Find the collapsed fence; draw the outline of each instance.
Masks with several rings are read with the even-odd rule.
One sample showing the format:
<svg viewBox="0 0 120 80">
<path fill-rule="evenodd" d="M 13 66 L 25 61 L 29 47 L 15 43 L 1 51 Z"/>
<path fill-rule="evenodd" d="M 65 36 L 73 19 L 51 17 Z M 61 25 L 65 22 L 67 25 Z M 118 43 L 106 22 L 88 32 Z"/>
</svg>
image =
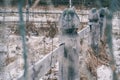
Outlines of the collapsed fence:
<svg viewBox="0 0 120 80">
<path fill-rule="evenodd" d="M 28 72 L 29 72 L 28 77 L 29 80 L 32 80 L 34 78 L 36 80 L 40 79 L 40 78 L 46 74 L 51 68 L 51 63 L 50 65 L 51 59 L 52 57 L 52 66 L 54 66 L 58 61 L 61 54 L 64 53 L 64 47 L 63 46 L 59 46 L 59 48 L 57 48 L 53 51 L 47 55 L 41 60 L 40 60 L 37 62 L 36 62 L 34 66 L 29 67 Z M 83 29 L 79 32 L 79 38 L 80 36 L 81 40 L 83 39 L 87 40 L 88 43 L 89 41 L 89 35 L 90 29 L 91 28 L 87 27 Z M 23 80 L 24 78 L 22 73 L 18 78 L 18 80 Z"/>
<path fill-rule="evenodd" d="M 24 11 L 22 12 L 24 16 L 24 21 L 34 21 L 36 23 L 44 23 L 47 21 L 42 18 L 45 18 L 49 20 L 49 18 L 53 18 L 49 21 L 54 22 L 58 22 L 60 14 L 63 12 L 61 11 L 43 11 L 39 10 L 41 11 L 37 10 L 39 11 L 32 10 L 34 11 L 30 10 L 32 11 Z M 14 16 L 17 15 L 18 15 L 19 12 L 17 11 L 1 10 L 0 11 L 1 15 L 0 16 L 0 21 L 3 22 L 7 23 L 10 22 L 8 23 L 14 22 L 18 22 L 19 21 L 18 16 Z M 77 13 L 79 16 L 81 20 L 80 19 L 81 23 L 82 23 L 84 19 L 82 19 L 82 16 L 86 16 L 87 19 L 88 11 L 87 10 L 85 11 L 80 10 L 82 11 L 77 11 Z M 87 22 L 86 20 L 85 22 Z"/>
<path fill-rule="evenodd" d="M 58 21 L 58 19 L 60 15 L 62 12 L 63 11 L 54 11 L 56 12 L 52 11 L 39 11 L 41 12 L 38 11 L 34 12 L 36 11 L 32 12 L 32 11 L 28 13 L 23 11 L 23 17 L 24 15 L 23 20 L 26 22 L 24 23 L 29 22 L 31 22 L 29 23 L 33 22 L 37 24 L 37 26 L 41 27 L 42 24 L 42 27 L 48 27 L 49 23 L 48 25 L 48 21 L 52 21 L 50 22 L 57 25 Z M 15 15 L 18 15 L 19 12 L 17 11 L 0 11 L 1 15 L 0 16 L 0 21 L 3 25 L 4 22 L 5 26 L 7 24 L 18 24 L 19 22 L 19 17 Z M 44 58 L 43 58 L 41 62 L 41 60 L 35 64 L 38 68 L 39 65 L 45 65 L 45 64 L 41 64 L 44 63 L 44 59 L 45 61 L 45 62 L 49 60 L 51 55 L 51 53 L 45 56 L 49 56 Z M 38 71 L 37 70 L 38 74 L 35 72 L 36 73 L 35 77 L 36 75 L 40 74 L 38 77 L 38 78 L 37 77 L 34 79 L 37 79 L 39 78 L 44 75 L 46 72 L 50 67 L 49 64 L 48 65 L 49 67 L 47 68 L 46 69 L 47 66 L 46 64 L 46 67 L 44 67 L 45 70 L 47 70 L 41 73 L 41 70 L 40 73 Z M 83 15 L 87 16 L 86 12 L 85 14 L 81 13 L 80 12 L 79 16 L 83 16 Z M 13 62 L 12 64 L 9 64 L 11 65 L 7 67 L 12 67 L 7 69 L 9 69 L 13 68 L 13 64 L 14 66 Z M 42 16 L 45 16 L 46 20 L 40 19 Z M 86 26 L 87 22 L 87 20 L 85 23 L 82 19 L 81 17 L 81 21 L 83 21 L 83 22 L 80 23 L 84 23 Z M 36 18 L 34 15 L 37 15 L 35 14 L 41 15 Z M 34 74 L 34 71 L 30 70 L 30 73 L 32 71 L 31 75 L 32 74 Z M 51 17 L 52 14 L 53 18 L 51 19 L 48 18 Z M 52 61 L 53 65 L 54 63 L 54 61 Z M 56 52 L 55 55 L 58 55 Z M 34 69 L 34 67 L 31 68 Z M 32 19 L 31 17 L 32 14 Z M 54 58 L 52 59 L 54 60 Z M 48 62 L 46 63 L 50 63 Z M 15 62 L 16 64 L 16 61 Z"/>
</svg>

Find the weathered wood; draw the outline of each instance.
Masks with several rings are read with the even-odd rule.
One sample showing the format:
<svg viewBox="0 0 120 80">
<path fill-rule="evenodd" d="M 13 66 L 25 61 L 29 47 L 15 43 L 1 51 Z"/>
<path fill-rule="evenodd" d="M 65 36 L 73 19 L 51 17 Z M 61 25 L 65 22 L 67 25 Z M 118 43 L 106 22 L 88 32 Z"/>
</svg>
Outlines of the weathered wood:
<svg viewBox="0 0 120 80">
<path fill-rule="evenodd" d="M 64 51 L 63 46 L 60 46 L 60 47 L 56 49 L 52 52 L 47 55 L 42 59 L 36 63 L 35 62 L 34 66 L 31 66 L 28 70 L 28 74 L 29 72 L 28 76 L 28 80 L 38 80 L 39 79 L 47 73 L 47 71 L 49 71 L 50 70 L 52 66 L 54 66 L 57 61 L 59 58 L 59 52 L 60 54 L 63 53 L 63 49 Z M 19 80 L 24 80 L 23 74 L 21 74 L 18 79 Z M 52 61 L 52 65 L 51 63 Z"/>
<path fill-rule="evenodd" d="M 6 64 L 6 62 L 7 54 L 6 56 L 7 50 L 6 42 L 6 38 L 5 35 L 6 37 L 5 28 L 6 26 L 4 24 L 0 24 L 0 80 L 7 79 L 6 74 L 5 68 Z"/>
<path fill-rule="evenodd" d="M 56 64 L 55 63 L 59 60 L 57 59 L 60 59 L 61 55 L 64 51 L 64 45 L 61 45 L 60 47 L 56 49 L 52 52 L 47 55 L 42 59 L 35 63 L 35 65 L 30 67 L 29 68 L 28 70 L 29 74 L 29 78 L 30 80 L 34 78 L 30 75 L 33 75 L 33 73 L 34 75 L 33 66 L 34 68 L 38 73 L 35 75 L 40 75 L 37 77 L 35 77 L 35 80 L 39 79 L 40 78 L 45 75 L 47 71 L 49 71 L 51 67 L 50 64 L 50 60 L 51 56 L 53 56 L 52 59 L 52 66 Z M 80 38 L 84 38 L 85 34 L 84 34 L 86 31 L 89 36 L 89 27 L 86 27 L 80 31 L 79 30 L 79 34 L 78 32 Z M 22 72 L 18 78 L 18 80 L 23 80 L 23 74 Z M 44 66 L 45 67 L 40 68 L 40 66 Z M 37 71 L 39 69 L 39 67 L 41 71 Z"/>
<path fill-rule="evenodd" d="M 103 8 L 98 11 L 96 9 L 92 9 L 89 16 L 90 29 L 91 35 L 91 43 L 92 41 L 91 46 L 93 50 L 95 50 L 96 53 L 98 53 L 97 56 L 98 59 L 100 57 L 98 56 L 102 50 L 101 50 L 100 49 L 100 44 L 103 44 L 103 42 L 105 46 L 106 46 L 103 50 L 105 49 L 104 55 L 106 53 L 108 55 L 112 58 L 110 62 L 108 64 L 112 66 L 114 65 L 114 61 L 113 58 L 114 60 L 112 49 L 112 39 L 111 35 L 112 36 L 111 32 L 112 26 L 111 22 L 112 18 L 110 13 L 108 9 L 107 8 Z M 103 71 L 104 73 L 106 70 L 108 71 L 108 74 L 105 74 L 103 75 L 105 76 L 101 76 L 104 74 L 102 74 L 99 73 L 102 72 L 102 71 L 100 71 L 101 69 L 97 68 L 98 71 L 97 76 L 98 80 L 117 80 L 116 76 L 114 75 L 116 75 L 114 69 L 112 72 L 112 68 L 109 66 L 104 67 L 106 68 L 106 69 L 102 69 Z M 103 68 L 103 66 L 99 66 L 100 68 Z M 108 49 L 107 47 L 108 45 Z"/>
<path fill-rule="evenodd" d="M 78 15 L 76 14 L 73 8 L 69 8 L 69 9 L 64 10 L 60 17 L 59 24 L 59 29 L 61 33 L 60 35 L 61 37 L 60 36 L 61 40 L 61 43 L 65 44 L 64 45 L 64 53 L 61 54 L 61 59 L 59 61 L 59 80 L 80 80 L 79 62 L 80 46 L 80 41 L 77 31 L 78 27 L 79 29 L 80 21 Z"/>
<path fill-rule="evenodd" d="M 71 39 L 71 37 L 67 37 L 67 38 L 66 40 L 63 36 L 62 38 L 66 41 L 64 45 L 64 50 L 63 48 L 64 52 L 64 53 L 60 55 L 61 57 L 60 61 L 59 62 L 60 66 L 59 64 L 59 80 L 77 80 L 81 77 L 80 76 L 79 72 L 80 74 L 79 69 L 79 58 L 80 50 L 79 52 L 80 48 L 80 44 L 79 46 L 80 42 L 80 40 L 78 38 L 80 37 L 76 36 L 77 37 L 74 36 L 73 38 L 73 35 Z"/>
<path fill-rule="evenodd" d="M 89 26 L 88 26 L 84 28 L 78 32 L 80 38 L 82 39 L 88 36 L 89 38 L 90 28 Z"/>
<path fill-rule="evenodd" d="M 99 17 L 97 13 L 97 11 L 94 7 L 90 12 L 89 16 L 89 20 L 90 32 L 91 36 L 90 34 L 91 40 L 91 46 L 93 50 L 97 53 L 98 53 L 98 46 L 100 39 L 100 30 Z"/>
</svg>

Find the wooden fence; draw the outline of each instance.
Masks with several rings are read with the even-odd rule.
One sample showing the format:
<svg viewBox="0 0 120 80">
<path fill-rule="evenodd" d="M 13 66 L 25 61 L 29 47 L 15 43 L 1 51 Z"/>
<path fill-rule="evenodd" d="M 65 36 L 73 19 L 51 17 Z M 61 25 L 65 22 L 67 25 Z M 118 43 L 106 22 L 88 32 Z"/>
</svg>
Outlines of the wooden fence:
<svg viewBox="0 0 120 80">
<path fill-rule="evenodd" d="M 29 67 L 28 72 L 29 73 L 28 76 L 28 80 L 38 80 L 48 72 L 51 68 L 51 64 L 50 63 L 52 58 L 52 66 L 56 64 L 57 63 L 59 58 L 59 54 L 63 53 L 64 51 L 64 50 L 63 46 L 59 46 L 57 49 L 53 50 L 54 51 L 48 54 L 41 60 L 35 63 L 35 65 Z M 79 36 L 81 39 L 86 38 L 88 41 L 89 39 L 89 31 L 90 31 L 89 27 L 86 27 L 79 32 Z M 23 74 L 21 74 L 18 78 L 18 80 L 23 80 L 24 76 L 23 78 Z M 34 78 L 36 79 L 33 79 Z"/>
</svg>

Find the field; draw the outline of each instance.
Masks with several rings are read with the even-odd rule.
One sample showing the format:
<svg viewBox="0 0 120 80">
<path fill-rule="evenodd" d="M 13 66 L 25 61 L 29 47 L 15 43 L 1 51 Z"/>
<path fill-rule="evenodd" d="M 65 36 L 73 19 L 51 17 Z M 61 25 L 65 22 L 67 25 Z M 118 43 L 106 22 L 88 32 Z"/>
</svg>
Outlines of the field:
<svg viewBox="0 0 120 80">
<path fill-rule="evenodd" d="M 25 22 L 26 28 L 26 36 L 25 34 L 27 53 L 27 58 L 28 67 L 32 66 L 33 65 L 37 62 L 44 58 L 47 55 L 56 48 L 58 48 L 60 43 L 59 36 L 59 32 L 58 27 L 59 19 L 60 15 L 65 7 L 66 6 L 54 8 L 51 5 L 50 9 L 49 7 L 39 7 L 35 9 L 30 9 L 31 12 L 42 12 L 42 14 L 38 13 L 34 14 L 27 14 L 26 16 L 26 13 L 23 14 Z M 11 13 L 3 14 L 5 13 L 1 14 L 0 15 L 0 23 L 1 21 L 0 28 L 0 34 L 1 32 L 0 39 L 1 37 L 0 46 L 0 51 L 4 50 L 6 54 L 4 56 L 5 66 L 4 68 L 5 72 L 3 78 L 6 77 L 6 79 L 4 80 L 16 80 L 21 73 L 22 75 L 23 71 L 24 63 L 22 38 L 21 37 L 19 25 L 18 23 L 19 19 L 19 14 L 17 13 Z M 113 44 L 114 56 L 116 63 L 117 72 L 119 72 L 120 67 L 119 63 L 120 45 L 120 31 L 119 24 L 117 23 L 119 20 L 118 18 L 114 17 L 113 22 Z M 82 44 L 80 45 L 82 46 L 81 49 L 80 61 L 81 69 L 80 67 L 81 73 L 82 78 L 86 80 L 90 80 L 88 79 L 86 79 L 86 75 L 89 71 L 87 66 L 86 67 L 85 61 L 88 53 L 87 52 L 88 48 L 89 50 L 89 33 L 84 33 L 88 35 L 83 39 L 81 39 Z M 83 29 L 88 26 L 88 16 L 89 10 L 83 9 L 85 10 L 81 10 L 77 9 L 76 10 L 80 19 L 81 24 L 79 26 L 79 31 Z M 58 63 L 56 63 L 56 65 L 44 76 L 39 80 L 57 80 L 58 74 Z M 98 69 L 98 75 L 102 76 L 101 75 L 102 70 L 104 69 L 109 73 L 107 74 L 111 74 L 110 69 L 110 68 L 103 65 L 101 66 L 103 67 L 99 66 L 99 68 L 92 66 L 95 68 L 93 69 Z M 8 11 L 12 12 L 17 11 L 17 8 L 9 8 L 5 10 Z M 53 14 L 44 14 L 45 12 L 47 13 L 51 12 Z M 4 11 L 4 9 L 0 8 L 0 11 Z M 97 74 L 93 70 L 92 74 Z M 104 80 L 100 78 L 101 79 L 98 78 L 98 80 Z M 3 58 L 0 57 L 1 58 L 0 60 L 2 60 Z M 105 79 L 109 80 L 109 78 L 107 78 Z M 91 75 L 90 73 L 90 75 L 88 74 L 90 77 Z M 102 77 L 107 77 L 105 76 L 104 76 Z M 0 74 L 1 75 L 2 75 L 2 73 Z M 28 17 L 29 15 L 29 19 Z"/>
</svg>

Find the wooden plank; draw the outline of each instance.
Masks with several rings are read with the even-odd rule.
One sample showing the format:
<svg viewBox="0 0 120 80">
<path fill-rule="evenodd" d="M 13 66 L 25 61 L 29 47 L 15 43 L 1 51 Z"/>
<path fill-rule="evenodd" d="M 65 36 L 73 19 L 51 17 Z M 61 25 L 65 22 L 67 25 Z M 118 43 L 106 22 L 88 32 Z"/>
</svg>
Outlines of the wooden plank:
<svg viewBox="0 0 120 80">
<path fill-rule="evenodd" d="M 41 60 L 36 63 L 35 64 L 35 65 L 29 68 L 28 73 L 29 73 L 28 76 L 28 80 L 38 80 L 48 72 L 46 71 L 49 71 L 52 66 L 56 63 L 59 57 L 59 53 L 62 53 L 63 51 L 63 46 L 60 46 L 60 47 L 56 49 L 52 52 L 47 55 Z M 17 79 L 20 80 L 24 80 L 24 79 L 23 75 L 19 75 L 21 76 Z M 51 58 L 52 60 L 52 65 L 51 62 Z"/>
<path fill-rule="evenodd" d="M 89 26 L 88 26 L 84 28 L 78 32 L 80 38 L 85 38 L 85 36 L 88 36 L 90 31 Z"/>
</svg>

